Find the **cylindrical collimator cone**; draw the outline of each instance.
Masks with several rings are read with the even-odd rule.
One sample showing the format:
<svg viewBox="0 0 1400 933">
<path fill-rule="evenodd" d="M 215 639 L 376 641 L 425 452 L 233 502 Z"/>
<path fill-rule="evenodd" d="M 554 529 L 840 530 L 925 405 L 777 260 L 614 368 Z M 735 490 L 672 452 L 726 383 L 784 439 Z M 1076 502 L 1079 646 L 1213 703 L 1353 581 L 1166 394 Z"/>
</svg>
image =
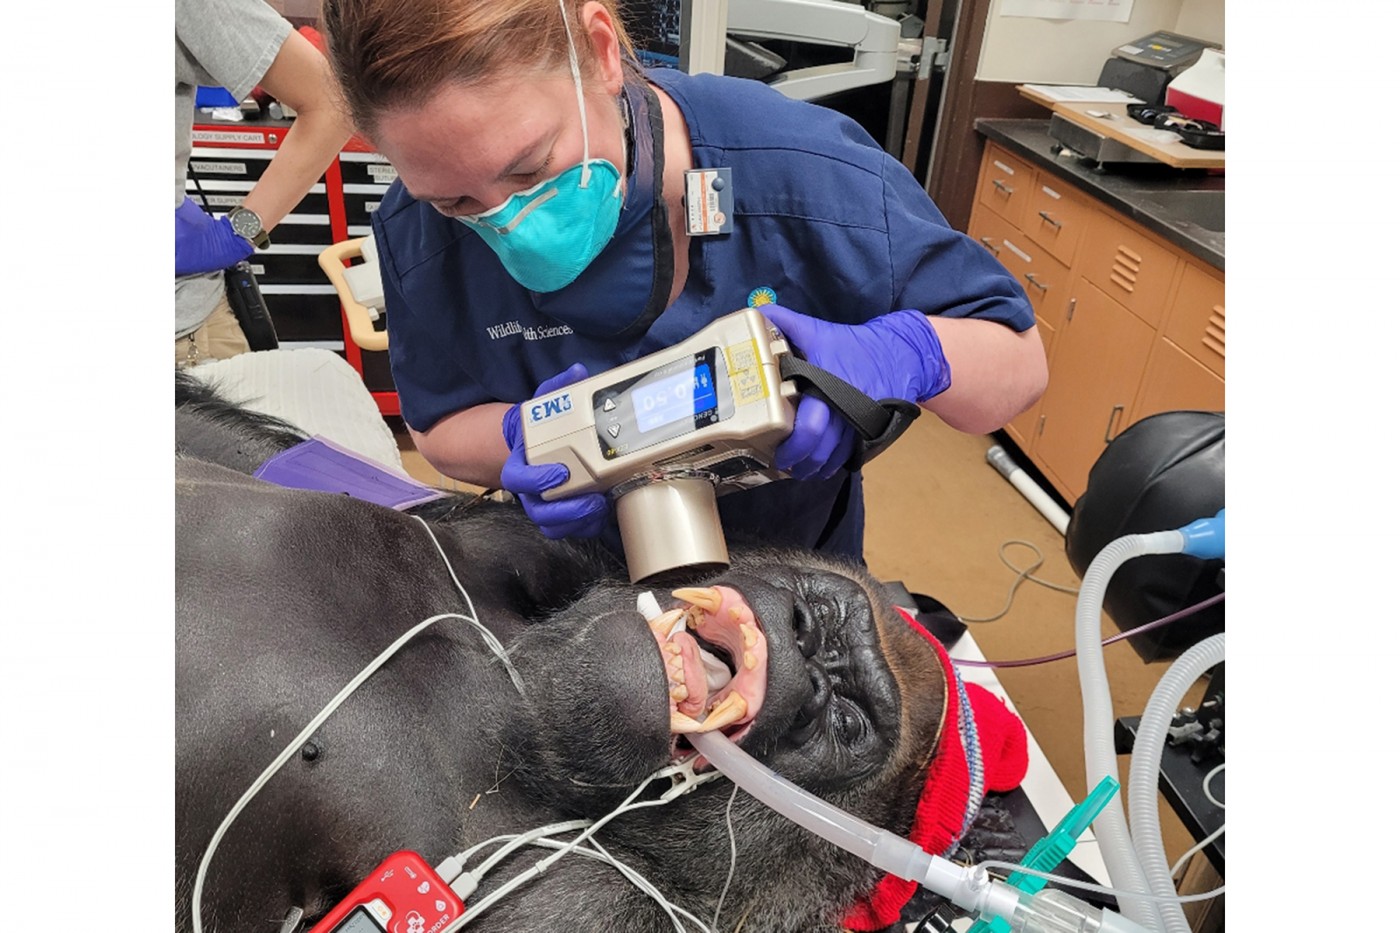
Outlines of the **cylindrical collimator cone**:
<svg viewBox="0 0 1400 933">
<path fill-rule="evenodd" d="M 720 569 L 728 566 L 729 558 L 717 507 L 715 486 L 712 481 L 704 477 L 683 476 L 679 477 L 658 477 L 655 481 L 639 483 L 618 497 L 616 507 L 622 542 L 632 583 L 637 583 L 664 572 L 697 565 Z"/>
</svg>

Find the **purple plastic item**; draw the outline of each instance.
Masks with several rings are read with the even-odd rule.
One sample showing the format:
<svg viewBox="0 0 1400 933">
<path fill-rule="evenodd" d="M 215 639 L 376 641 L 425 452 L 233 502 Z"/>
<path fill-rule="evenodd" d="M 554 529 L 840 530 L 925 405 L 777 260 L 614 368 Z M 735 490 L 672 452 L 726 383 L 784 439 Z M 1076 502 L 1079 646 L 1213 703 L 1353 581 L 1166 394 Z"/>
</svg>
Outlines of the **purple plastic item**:
<svg viewBox="0 0 1400 933">
<path fill-rule="evenodd" d="M 442 497 L 445 493 L 392 471 L 375 462 L 320 436 L 315 436 L 268 459 L 253 472 L 255 477 L 284 487 L 348 495 L 361 500 L 400 510 Z"/>
</svg>

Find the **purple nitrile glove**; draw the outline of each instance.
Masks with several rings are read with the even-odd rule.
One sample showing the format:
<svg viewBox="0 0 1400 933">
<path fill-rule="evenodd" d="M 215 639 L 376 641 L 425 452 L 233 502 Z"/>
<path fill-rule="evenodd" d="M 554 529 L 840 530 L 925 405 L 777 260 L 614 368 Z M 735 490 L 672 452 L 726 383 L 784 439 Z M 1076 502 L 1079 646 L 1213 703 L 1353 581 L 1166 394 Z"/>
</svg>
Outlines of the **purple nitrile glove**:
<svg viewBox="0 0 1400 933">
<path fill-rule="evenodd" d="M 181 276 L 222 270 L 230 267 L 253 254 L 253 243 L 235 233 L 227 217 L 215 218 L 205 212 L 189 197 L 175 210 L 175 275 Z"/>
<path fill-rule="evenodd" d="M 765 305 L 759 310 L 785 334 L 786 340 L 812 364 L 829 371 L 876 400 L 897 399 L 918 404 L 948 389 L 951 381 L 949 366 L 934 328 L 923 313 L 916 310 L 902 310 L 877 317 L 861 325 L 840 325 L 817 319 L 778 305 Z M 855 429 L 821 399 L 805 394 L 798 404 L 792 433 L 776 450 L 775 465 L 799 479 L 830 478 L 848 461 L 856 445 Z"/>
<path fill-rule="evenodd" d="M 547 538 L 594 537 L 601 533 L 609 517 L 610 509 L 607 498 L 599 493 L 588 493 L 547 501 L 540 497 L 542 493 L 567 481 L 570 475 L 567 467 L 558 463 L 532 465 L 527 463 L 518 405 L 512 405 L 502 418 L 502 431 L 510 452 L 501 474 L 501 485 L 519 499 L 527 515 Z M 556 390 L 587 377 L 587 368 L 577 363 L 539 385 L 535 393 L 536 397 Z"/>
</svg>

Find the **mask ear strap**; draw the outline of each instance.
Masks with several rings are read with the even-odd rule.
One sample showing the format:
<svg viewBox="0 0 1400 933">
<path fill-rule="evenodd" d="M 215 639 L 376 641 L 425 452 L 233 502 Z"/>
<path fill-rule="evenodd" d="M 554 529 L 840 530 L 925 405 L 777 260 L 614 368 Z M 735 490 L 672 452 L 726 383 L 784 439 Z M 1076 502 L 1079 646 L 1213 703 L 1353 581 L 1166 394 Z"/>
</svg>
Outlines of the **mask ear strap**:
<svg viewBox="0 0 1400 933">
<path fill-rule="evenodd" d="M 589 136 L 579 64 L 573 40 L 570 19 L 563 0 L 558 0 L 568 40 L 570 68 L 576 91 L 583 132 L 583 156 L 582 171 L 579 187 L 584 189 L 588 186 L 591 174 L 591 168 L 589 162 Z"/>
</svg>

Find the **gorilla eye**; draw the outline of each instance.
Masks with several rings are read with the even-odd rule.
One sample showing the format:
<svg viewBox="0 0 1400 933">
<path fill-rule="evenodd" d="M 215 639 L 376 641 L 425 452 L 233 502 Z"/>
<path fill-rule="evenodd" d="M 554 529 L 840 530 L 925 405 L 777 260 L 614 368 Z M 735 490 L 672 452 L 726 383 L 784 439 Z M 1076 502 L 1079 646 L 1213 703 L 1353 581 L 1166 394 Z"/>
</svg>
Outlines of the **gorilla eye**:
<svg viewBox="0 0 1400 933">
<path fill-rule="evenodd" d="M 839 697 L 831 704 L 832 716 L 832 725 L 839 737 L 848 744 L 855 744 L 866 732 L 867 723 L 864 716 L 852 701 L 844 697 Z"/>
</svg>

